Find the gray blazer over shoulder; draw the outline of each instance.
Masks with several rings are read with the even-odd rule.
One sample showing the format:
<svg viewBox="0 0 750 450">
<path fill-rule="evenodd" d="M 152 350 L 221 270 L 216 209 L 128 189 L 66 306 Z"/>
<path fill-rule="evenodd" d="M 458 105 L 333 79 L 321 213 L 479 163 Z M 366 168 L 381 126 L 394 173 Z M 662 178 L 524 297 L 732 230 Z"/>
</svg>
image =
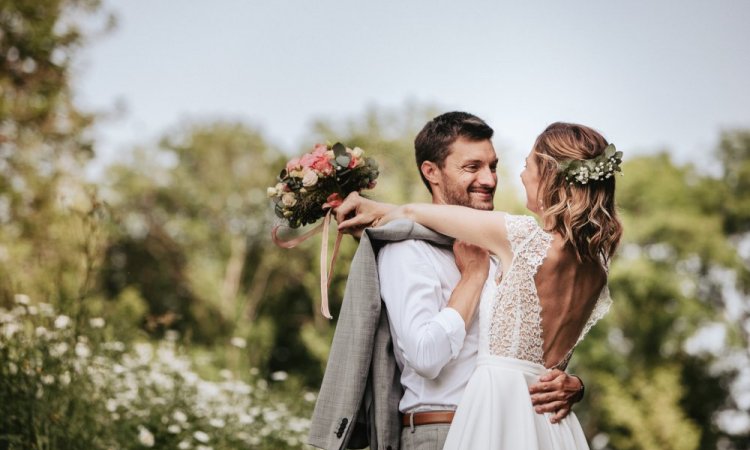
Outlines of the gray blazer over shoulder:
<svg viewBox="0 0 750 450">
<path fill-rule="evenodd" d="M 450 246 L 454 240 L 411 221 L 397 220 L 382 227 L 365 230 L 351 264 L 349 275 L 326 369 L 314 411 L 308 441 L 311 445 L 328 450 L 338 450 L 346 448 L 363 448 L 369 445 L 372 450 L 396 450 L 400 446 L 401 420 L 398 406 L 403 393 L 400 381 L 400 373 L 393 354 L 393 346 L 386 312 L 380 297 L 376 255 L 379 248 L 388 243 L 410 239 L 426 240 L 437 245 Z"/>
</svg>

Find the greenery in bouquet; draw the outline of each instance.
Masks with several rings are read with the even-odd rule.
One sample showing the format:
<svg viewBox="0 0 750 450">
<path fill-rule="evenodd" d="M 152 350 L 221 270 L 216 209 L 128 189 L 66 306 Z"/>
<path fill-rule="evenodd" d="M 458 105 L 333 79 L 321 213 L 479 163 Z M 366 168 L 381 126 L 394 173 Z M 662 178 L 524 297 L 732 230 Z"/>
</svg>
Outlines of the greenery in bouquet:
<svg viewBox="0 0 750 450">
<path fill-rule="evenodd" d="M 312 151 L 289 161 L 279 175 L 277 185 L 268 188 L 268 195 L 274 202 L 276 215 L 287 222 L 289 227 L 295 228 L 315 222 L 326 214 L 326 209 L 346 197 L 349 193 L 373 188 L 379 175 L 378 166 L 374 159 L 364 156 L 364 151 L 358 147 L 351 149 L 340 143 L 332 145 L 317 144 Z"/>
</svg>

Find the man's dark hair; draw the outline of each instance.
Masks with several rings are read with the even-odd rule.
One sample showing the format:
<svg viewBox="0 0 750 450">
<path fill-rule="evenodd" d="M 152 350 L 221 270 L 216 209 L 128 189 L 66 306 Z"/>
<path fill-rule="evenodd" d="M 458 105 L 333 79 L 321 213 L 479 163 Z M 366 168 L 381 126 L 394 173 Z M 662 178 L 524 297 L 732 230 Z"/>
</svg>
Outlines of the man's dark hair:
<svg viewBox="0 0 750 450">
<path fill-rule="evenodd" d="M 421 178 L 430 192 L 432 191 L 429 183 L 422 173 L 421 166 L 424 161 L 431 161 L 443 169 L 446 158 L 449 154 L 450 146 L 460 138 L 464 138 L 471 141 L 481 141 L 491 139 L 494 133 L 493 129 L 477 116 L 464 112 L 448 112 L 434 118 L 424 126 L 415 139 L 415 153 L 417 165 Z"/>
</svg>

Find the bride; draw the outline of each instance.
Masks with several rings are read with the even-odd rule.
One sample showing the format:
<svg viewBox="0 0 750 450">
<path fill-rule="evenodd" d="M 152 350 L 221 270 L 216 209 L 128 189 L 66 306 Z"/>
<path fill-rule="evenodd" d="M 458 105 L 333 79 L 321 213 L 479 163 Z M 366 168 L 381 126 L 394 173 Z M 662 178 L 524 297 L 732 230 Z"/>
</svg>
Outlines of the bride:
<svg viewBox="0 0 750 450">
<path fill-rule="evenodd" d="M 608 265 L 623 232 L 615 207 L 615 173 L 620 171 L 621 154 L 595 130 L 578 124 L 554 123 L 540 134 L 527 158 L 521 177 L 526 193 L 528 209 L 540 218 L 541 226 L 531 217 L 448 205 L 414 204 L 397 206 L 374 202 L 352 193 L 336 211 L 339 229 L 348 230 L 381 225 L 396 219 L 408 219 L 460 240 L 486 248 L 499 258 L 498 283 L 495 292 L 482 298 L 479 306 L 480 342 L 477 365 L 458 407 L 444 449 L 588 449 L 579 421 L 573 413 L 555 424 L 533 409 L 528 389 L 546 370 L 566 367 L 574 349 L 594 324 L 608 311 L 611 301 L 607 285 Z"/>
</svg>

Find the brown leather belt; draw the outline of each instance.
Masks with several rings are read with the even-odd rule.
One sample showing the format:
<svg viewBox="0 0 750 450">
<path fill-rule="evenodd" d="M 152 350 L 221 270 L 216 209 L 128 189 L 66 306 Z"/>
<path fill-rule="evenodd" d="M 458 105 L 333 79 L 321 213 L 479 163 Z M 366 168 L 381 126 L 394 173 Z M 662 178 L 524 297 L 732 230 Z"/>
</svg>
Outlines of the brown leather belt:
<svg viewBox="0 0 750 450">
<path fill-rule="evenodd" d="M 452 422 L 454 415 L 454 411 L 424 411 L 422 412 L 408 413 L 403 416 L 402 423 L 404 427 L 409 427 L 413 425 L 416 426 L 434 424 L 449 424 Z"/>
</svg>

